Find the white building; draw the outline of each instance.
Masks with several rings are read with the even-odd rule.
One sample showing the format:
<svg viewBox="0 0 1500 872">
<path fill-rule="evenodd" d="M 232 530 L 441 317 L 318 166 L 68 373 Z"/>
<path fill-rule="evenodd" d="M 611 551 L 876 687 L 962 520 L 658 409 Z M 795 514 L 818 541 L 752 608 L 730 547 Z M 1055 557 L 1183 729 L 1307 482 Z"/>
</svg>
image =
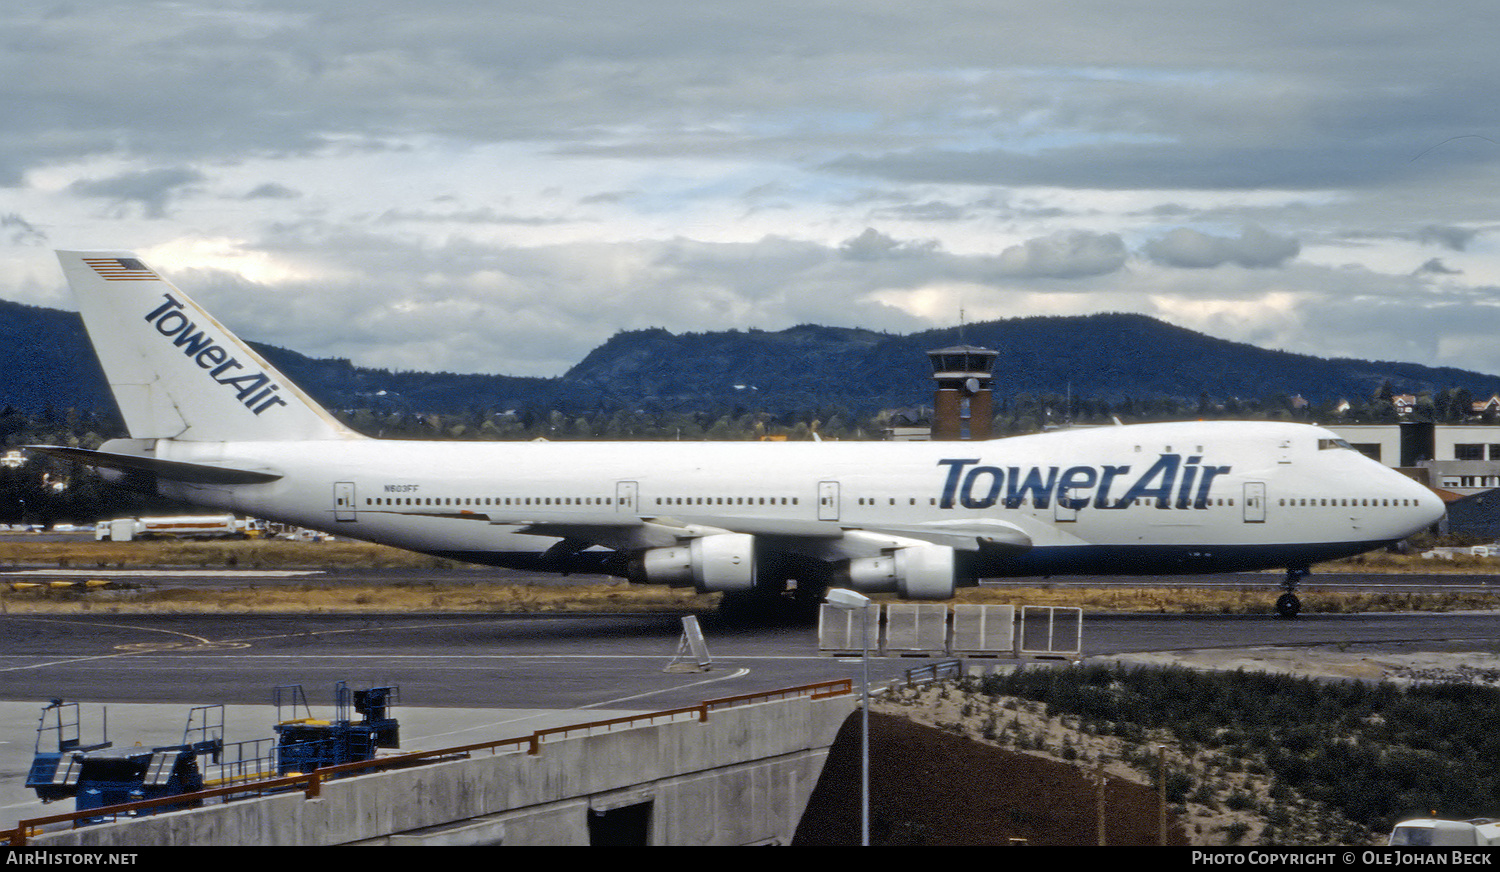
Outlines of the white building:
<svg viewBox="0 0 1500 872">
<path fill-rule="evenodd" d="M 1410 422 L 1401 424 L 1347 425 L 1329 427 L 1363 453 L 1389 467 L 1427 470 L 1427 482 L 1429 486 L 1465 495 L 1500 487 L 1500 425 L 1451 425 Z"/>
</svg>

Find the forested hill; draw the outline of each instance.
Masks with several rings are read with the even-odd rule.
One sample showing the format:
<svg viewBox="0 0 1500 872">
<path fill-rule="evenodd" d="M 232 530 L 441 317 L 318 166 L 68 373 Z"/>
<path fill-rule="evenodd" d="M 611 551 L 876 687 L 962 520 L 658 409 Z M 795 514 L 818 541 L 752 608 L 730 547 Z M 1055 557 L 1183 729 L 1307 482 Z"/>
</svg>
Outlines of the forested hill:
<svg viewBox="0 0 1500 872">
<path fill-rule="evenodd" d="M 550 379 L 444 373 L 393 372 L 354 366 L 347 360 L 310 358 L 292 351 L 255 344 L 287 376 L 329 407 L 436 413 L 514 409 L 588 412 L 643 409 L 693 411 L 736 407 L 780 413 L 836 407 L 859 413 L 930 403 L 931 387 L 927 350 L 959 344 L 982 345 L 1001 352 L 995 370 L 996 392 L 1001 398 L 1021 393 L 1054 393 L 1111 400 L 1168 397 L 1217 401 L 1300 395 L 1313 402 L 1367 399 L 1387 382 L 1397 394 L 1464 388 L 1480 399 L 1500 391 L 1500 376 L 1407 363 L 1330 359 L 1272 351 L 1217 339 L 1139 315 L 1102 314 L 1072 317 L 1035 317 L 971 324 L 964 328 L 898 335 L 855 329 L 803 325 L 775 332 L 758 330 L 676 334 L 661 329 L 621 332 L 599 346 L 562 377 Z M 53 407 L 108 410 L 113 404 L 76 314 L 0 301 L 0 404 L 28 412 Z"/>
<path fill-rule="evenodd" d="M 1300 395 L 1312 402 L 1368 399 L 1388 383 L 1396 394 L 1462 388 L 1481 399 L 1500 389 L 1500 376 L 1408 363 L 1322 358 L 1269 350 L 1207 336 L 1141 315 L 1103 314 L 1086 316 L 1018 318 L 904 335 L 806 325 L 777 332 L 735 331 L 675 335 L 661 329 L 620 333 L 592 352 L 560 380 L 564 389 L 625 405 L 651 400 L 669 406 L 714 400 L 770 409 L 842 406 L 854 412 L 929 403 L 932 386 L 927 351 L 962 344 L 990 347 L 1000 353 L 994 371 L 996 396 L 1054 393 L 1116 401 L 1126 398 L 1253 399 Z"/>
<path fill-rule="evenodd" d="M 28 412 L 41 411 L 44 407 L 98 409 L 113 408 L 113 402 L 87 339 L 79 316 L 75 313 L 0 301 L 0 403 Z"/>
<path fill-rule="evenodd" d="M 318 359 L 253 341 L 251 345 L 294 382 L 331 407 L 427 412 L 524 407 L 547 408 L 556 392 L 557 379 L 439 373 L 395 372 L 354 366 L 346 359 Z M 77 313 L 0 301 L 0 405 L 32 413 L 48 407 L 112 410 L 115 405 Z"/>
</svg>

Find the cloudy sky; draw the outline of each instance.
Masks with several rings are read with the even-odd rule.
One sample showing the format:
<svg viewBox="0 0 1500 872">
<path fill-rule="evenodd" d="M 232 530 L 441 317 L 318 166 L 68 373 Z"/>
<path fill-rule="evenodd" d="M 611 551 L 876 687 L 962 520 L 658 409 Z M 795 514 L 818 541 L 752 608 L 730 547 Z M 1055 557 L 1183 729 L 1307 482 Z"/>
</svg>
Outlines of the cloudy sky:
<svg viewBox="0 0 1500 872">
<path fill-rule="evenodd" d="M 7 6 L 0 42 L 0 299 L 72 309 L 52 248 L 134 249 L 245 337 L 388 368 L 555 376 L 619 329 L 779 329 L 806 321 L 903 332 L 987 318 L 1127 310 L 1262 347 L 1500 370 L 1500 14 L 1492 0 L 1412 2 L 1162 0 L 1002 3 L 991 0 L 695 0 L 550 0 L 545 4 L 470 0 L 43 1 Z"/>
</svg>

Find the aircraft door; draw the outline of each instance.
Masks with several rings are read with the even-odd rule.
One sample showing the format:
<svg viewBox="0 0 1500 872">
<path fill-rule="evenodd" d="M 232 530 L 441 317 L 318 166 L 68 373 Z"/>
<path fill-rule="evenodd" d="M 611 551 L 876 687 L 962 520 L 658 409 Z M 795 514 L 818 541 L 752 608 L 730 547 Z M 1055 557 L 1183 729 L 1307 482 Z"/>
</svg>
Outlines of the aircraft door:
<svg viewBox="0 0 1500 872">
<path fill-rule="evenodd" d="M 616 512 L 627 513 L 633 514 L 638 512 L 638 483 L 634 481 L 618 481 L 616 487 Z"/>
<path fill-rule="evenodd" d="M 839 520 L 840 506 L 839 482 L 835 481 L 824 481 L 819 483 L 818 490 L 818 520 L 835 521 Z"/>
<path fill-rule="evenodd" d="M 341 522 L 351 522 L 356 520 L 355 505 L 355 484 L 351 482 L 337 482 L 334 486 L 334 520 Z"/>
<path fill-rule="evenodd" d="M 1263 523 L 1266 519 L 1266 484 L 1262 482 L 1245 482 L 1244 487 L 1244 522 L 1249 523 Z"/>
</svg>

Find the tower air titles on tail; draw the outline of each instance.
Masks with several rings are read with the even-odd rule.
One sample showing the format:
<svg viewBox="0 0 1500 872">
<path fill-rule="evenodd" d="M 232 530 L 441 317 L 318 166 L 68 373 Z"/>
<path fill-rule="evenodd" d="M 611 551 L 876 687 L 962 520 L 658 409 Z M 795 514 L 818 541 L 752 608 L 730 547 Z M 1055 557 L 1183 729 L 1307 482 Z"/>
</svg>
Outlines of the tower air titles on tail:
<svg viewBox="0 0 1500 872">
<path fill-rule="evenodd" d="M 1394 543 L 1437 522 L 1443 505 L 1429 490 L 1354 451 L 1333 433 L 1313 426 L 1264 422 L 1189 422 L 1071 430 L 971 443 L 564 443 L 390 442 L 366 438 L 348 429 L 136 255 L 126 252 L 58 252 L 130 435 L 94 451 L 53 447 L 38 449 L 99 467 L 115 479 L 189 502 L 481 564 L 560 572 L 607 572 L 641 582 L 693 586 L 702 591 L 783 591 L 793 579 L 799 595 L 812 596 L 832 582 L 919 599 L 944 599 L 981 578 L 1076 574 L 1144 574 L 1286 569 L 1283 613 L 1296 613 L 1295 583 L 1313 563 Z"/>
</svg>

